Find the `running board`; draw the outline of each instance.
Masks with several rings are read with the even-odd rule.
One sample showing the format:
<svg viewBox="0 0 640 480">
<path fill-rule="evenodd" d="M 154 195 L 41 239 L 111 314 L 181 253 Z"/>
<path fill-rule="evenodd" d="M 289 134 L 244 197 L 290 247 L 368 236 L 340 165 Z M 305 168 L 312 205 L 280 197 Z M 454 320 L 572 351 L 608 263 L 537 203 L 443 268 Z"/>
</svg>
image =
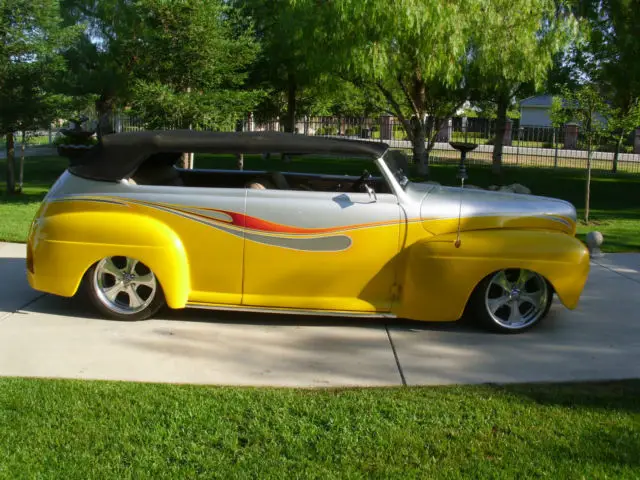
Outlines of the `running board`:
<svg viewBox="0 0 640 480">
<path fill-rule="evenodd" d="M 373 313 L 340 311 L 322 310 L 308 310 L 300 309 L 278 308 L 257 307 L 247 306 L 216 305 L 189 303 L 186 308 L 213 310 L 222 311 L 235 311 L 255 313 L 283 314 L 294 315 L 330 316 L 335 317 L 376 318 L 397 318 L 395 314 L 372 312 Z"/>
</svg>

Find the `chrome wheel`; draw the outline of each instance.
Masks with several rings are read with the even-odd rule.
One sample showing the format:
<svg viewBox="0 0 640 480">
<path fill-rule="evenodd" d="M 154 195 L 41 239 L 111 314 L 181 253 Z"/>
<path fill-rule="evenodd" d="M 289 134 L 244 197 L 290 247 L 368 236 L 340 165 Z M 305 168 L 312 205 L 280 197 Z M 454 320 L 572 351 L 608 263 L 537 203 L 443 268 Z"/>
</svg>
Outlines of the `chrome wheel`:
<svg viewBox="0 0 640 480">
<path fill-rule="evenodd" d="M 549 301 L 549 288 L 545 279 L 537 273 L 523 269 L 507 269 L 494 274 L 486 288 L 485 299 L 485 307 L 490 318 L 502 328 L 516 330 L 525 328 L 536 322 L 546 313 Z"/>
<path fill-rule="evenodd" d="M 142 311 L 152 303 L 157 293 L 158 285 L 154 274 L 147 266 L 135 259 L 121 256 L 106 257 L 96 265 L 92 280 L 92 285 L 98 300 L 109 310 L 120 315 L 133 315 Z"/>
</svg>

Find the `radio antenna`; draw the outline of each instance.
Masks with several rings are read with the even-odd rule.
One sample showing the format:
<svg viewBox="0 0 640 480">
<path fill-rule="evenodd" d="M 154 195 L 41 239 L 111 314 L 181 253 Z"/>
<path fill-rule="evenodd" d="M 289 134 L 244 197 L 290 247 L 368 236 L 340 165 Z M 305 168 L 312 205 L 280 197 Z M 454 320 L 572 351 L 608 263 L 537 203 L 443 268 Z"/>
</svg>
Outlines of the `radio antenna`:
<svg viewBox="0 0 640 480">
<path fill-rule="evenodd" d="M 450 142 L 450 145 L 461 152 L 461 158 L 458 170 L 457 177 L 461 182 L 461 188 L 459 198 L 459 208 L 456 239 L 454 244 L 457 249 L 461 246 L 461 240 L 460 236 L 461 230 L 461 217 L 464 185 L 464 183 L 468 176 L 465 164 L 466 154 L 478 146 L 474 144 L 461 142 Z"/>
</svg>

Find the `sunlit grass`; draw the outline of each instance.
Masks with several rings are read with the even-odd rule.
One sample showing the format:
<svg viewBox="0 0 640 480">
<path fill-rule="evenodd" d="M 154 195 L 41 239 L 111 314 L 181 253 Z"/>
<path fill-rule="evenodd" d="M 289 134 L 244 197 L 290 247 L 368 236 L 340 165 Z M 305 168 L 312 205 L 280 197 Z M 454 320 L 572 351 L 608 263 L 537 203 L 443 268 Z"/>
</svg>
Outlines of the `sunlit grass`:
<svg viewBox="0 0 640 480">
<path fill-rule="evenodd" d="M 640 381 L 593 384 L 485 386 L 316 390 L 205 387 L 105 382 L 23 379 L 1 379 L 0 388 L 0 477 L 5 478 L 244 478 L 636 478 L 640 475 Z"/>
</svg>

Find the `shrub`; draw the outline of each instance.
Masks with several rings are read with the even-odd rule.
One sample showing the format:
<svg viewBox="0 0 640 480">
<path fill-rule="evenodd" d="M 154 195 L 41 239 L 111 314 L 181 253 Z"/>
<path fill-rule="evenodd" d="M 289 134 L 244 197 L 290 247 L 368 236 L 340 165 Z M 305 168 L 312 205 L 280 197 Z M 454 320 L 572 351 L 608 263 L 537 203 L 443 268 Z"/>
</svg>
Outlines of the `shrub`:
<svg viewBox="0 0 640 480">
<path fill-rule="evenodd" d="M 337 135 L 338 131 L 337 127 L 333 126 L 324 126 L 317 129 L 315 135 Z"/>
<path fill-rule="evenodd" d="M 65 145 L 94 145 L 98 143 L 96 136 L 86 137 L 61 135 L 60 135 L 54 139 L 52 143 L 56 146 Z"/>
</svg>

